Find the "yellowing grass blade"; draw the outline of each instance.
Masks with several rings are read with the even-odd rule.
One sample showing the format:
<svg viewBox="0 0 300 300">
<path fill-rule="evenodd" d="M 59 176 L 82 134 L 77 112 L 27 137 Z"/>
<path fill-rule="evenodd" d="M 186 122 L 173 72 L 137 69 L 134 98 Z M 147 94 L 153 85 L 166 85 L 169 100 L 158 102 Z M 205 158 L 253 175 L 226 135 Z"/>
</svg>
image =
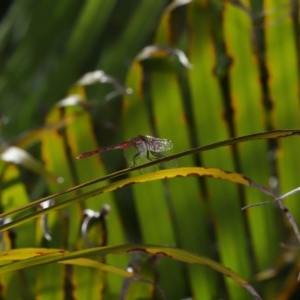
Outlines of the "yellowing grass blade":
<svg viewBox="0 0 300 300">
<path fill-rule="evenodd" d="M 154 255 L 160 257 L 165 257 L 190 264 L 194 264 L 205 265 L 235 281 L 251 293 L 254 299 L 261 299 L 257 292 L 254 289 L 245 279 L 231 270 L 217 262 L 214 261 L 209 258 L 198 255 L 188 251 L 176 248 L 153 245 L 121 245 L 119 246 L 99 247 L 80 251 L 70 252 L 64 250 L 54 249 L 33 248 L 12 250 L 11 251 L 3 252 L 0 257 L 0 261 L 21 259 L 21 261 L 8 264 L 0 267 L 0 274 L 19 270 L 31 267 L 55 262 L 95 268 L 114 273 L 126 277 L 134 277 L 134 274 L 133 274 L 121 269 L 103 264 L 86 258 L 85 257 L 93 255 L 120 254 L 129 254 L 140 253 Z"/>
<path fill-rule="evenodd" d="M 125 169 L 91 181 L 83 184 L 78 185 L 69 189 L 53 195 L 48 196 L 32 202 L 26 206 L 0 214 L 0 218 L 1 217 L 23 210 L 25 208 L 33 207 L 40 203 L 49 199 L 56 198 L 61 195 L 67 194 L 68 193 L 88 186 L 105 180 L 123 175 L 131 171 L 137 170 L 143 168 L 159 163 L 191 154 L 203 151 L 206 151 L 243 142 L 265 139 L 270 139 L 287 137 L 295 135 L 300 135 L 300 130 L 277 130 L 266 132 L 258 133 L 240 137 L 230 139 L 219 142 L 196 148 L 176 154 L 168 156 L 168 157 L 144 164 L 136 167 Z M 167 172 L 171 170 L 165 170 Z"/>
<path fill-rule="evenodd" d="M 62 259 L 70 252 L 63 250 L 57 249 L 35 248 L 20 248 L 12 250 L 3 252 L 0 255 L 0 262 L 2 263 L 8 261 L 14 261 L 18 260 L 18 263 L 11 263 L 4 265 L 0 267 L 0 274 L 4 274 L 8 272 L 16 271 L 22 269 L 38 265 L 40 265 L 57 261 L 58 263 L 69 264 L 78 266 L 89 267 L 113 273 L 120 276 L 127 277 L 134 277 L 134 274 L 113 266 L 101 263 L 90 259 L 84 258 L 79 258 L 59 261 Z"/>
<path fill-rule="evenodd" d="M 180 168 L 163 170 L 157 172 L 145 174 L 138 176 L 121 180 L 96 189 L 75 197 L 73 197 L 65 201 L 59 203 L 57 198 L 59 194 L 52 195 L 51 198 L 55 198 L 57 203 L 47 208 L 35 212 L 4 225 L 0 228 L 0 232 L 16 226 L 51 211 L 57 210 L 75 203 L 88 199 L 97 195 L 113 191 L 128 185 L 138 183 L 142 183 L 169 178 L 193 176 L 205 176 L 229 181 L 247 186 L 251 186 L 268 195 L 272 195 L 272 193 L 266 188 L 256 183 L 250 179 L 242 175 L 237 173 L 224 171 L 212 168 L 194 167 L 188 167 L 184 168 Z M 19 208 L 18 211 L 24 210 L 33 206 L 32 203 Z M 0 217 L 14 213 L 17 210 L 13 210 L 0 215 Z M 44 201 L 44 198 L 34 202 L 34 206 Z"/>
</svg>

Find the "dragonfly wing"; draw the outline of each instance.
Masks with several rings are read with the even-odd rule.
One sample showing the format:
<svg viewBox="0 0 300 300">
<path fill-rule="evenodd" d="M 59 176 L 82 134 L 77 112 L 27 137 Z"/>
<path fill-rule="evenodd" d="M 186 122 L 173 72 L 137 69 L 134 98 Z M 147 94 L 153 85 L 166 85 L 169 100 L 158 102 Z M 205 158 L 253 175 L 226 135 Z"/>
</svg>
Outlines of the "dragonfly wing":
<svg viewBox="0 0 300 300">
<path fill-rule="evenodd" d="M 178 166 L 178 162 L 177 159 L 172 159 L 172 160 L 160 163 L 159 166 L 161 169 L 176 168 Z M 170 152 L 166 151 L 164 152 L 151 152 L 151 157 L 150 155 L 149 160 L 156 160 L 162 158 L 163 158 L 170 155 Z"/>
<path fill-rule="evenodd" d="M 151 166 L 139 169 L 139 171 L 142 175 L 143 174 L 154 172 L 157 170 L 157 165 L 153 165 Z M 143 157 L 138 160 L 138 165 L 144 164 L 145 163 L 149 163 L 149 159 L 146 158 L 148 157 Z"/>
<path fill-rule="evenodd" d="M 124 154 L 126 159 L 130 165 L 131 167 L 149 162 L 149 160 L 146 155 L 147 151 L 145 151 L 139 152 L 138 148 L 131 146 L 133 147 L 131 147 L 124 149 Z M 155 166 L 151 166 L 149 167 L 143 168 L 138 171 L 142 174 L 144 174 L 156 171 L 156 167 Z"/>
<path fill-rule="evenodd" d="M 124 151 L 124 155 L 126 159 L 130 165 L 131 166 L 133 166 L 141 164 L 140 160 L 146 157 L 146 151 L 138 151 L 140 150 L 136 147 L 132 146 L 128 148 L 125 148 Z"/>
<path fill-rule="evenodd" d="M 162 139 L 149 136 L 145 136 L 146 142 L 147 140 L 147 145 L 149 150 L 155 152 L 164 152 L 169 150 L 173 148 L 173 142 L 170 140 L 166 139 Z"/>
<path fill-rule="evenodd" d="M 161 169 L 165 169 L 176 168 L 178 165 L 178 160 L 176 159 L 171 159 L 173 160 L 166 161 L 159 164 L 159 166 Z M 168 152 L 163 152 L 164 156 L 168 156 L 171 154 Z"/>
</svg>

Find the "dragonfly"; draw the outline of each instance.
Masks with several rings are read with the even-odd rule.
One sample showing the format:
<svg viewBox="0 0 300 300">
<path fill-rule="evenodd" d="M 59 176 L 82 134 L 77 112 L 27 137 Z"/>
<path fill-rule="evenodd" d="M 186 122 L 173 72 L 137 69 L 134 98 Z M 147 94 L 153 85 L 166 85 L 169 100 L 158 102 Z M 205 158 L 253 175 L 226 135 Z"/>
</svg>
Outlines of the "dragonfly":
<svg viewBox="0 0 300 300">
<path fill-rule="evenodd" d="M 126 159 L 132 167 L 134 167 L 148 161 L 154 161 L 165 157 L 169 155 L 169 150 L 173 148 L 173 143 L 171 140 L 153 137 L 148 135 L 139 135 L 130 139 L 131 140 L 124 141 L 117 145 L 86 152 L 81 154 L 76 157 L 76 159 L 81 159 L 100 153 L 107 151 L 118 149 L 124 149 L 124 154 Z M 169 161 L 160 163 L 159 167 L 163 169 L 175 167 L 177 166 L 177 160 L 171 160 Z M 141 170 L 140 173 L 146 173 L 156 170 L 155 166 L 151 166 Z"/>
</svg>

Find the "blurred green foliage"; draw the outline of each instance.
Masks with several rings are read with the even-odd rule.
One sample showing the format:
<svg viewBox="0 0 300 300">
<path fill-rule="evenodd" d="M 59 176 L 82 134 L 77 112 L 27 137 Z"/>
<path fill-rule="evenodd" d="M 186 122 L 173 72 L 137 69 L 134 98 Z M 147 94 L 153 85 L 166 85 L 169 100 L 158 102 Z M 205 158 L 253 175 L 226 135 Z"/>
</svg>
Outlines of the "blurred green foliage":
<svg viewBox="0 0 300 300">
<path fill-rule="evenodd" d="M 80 153 L 115 144 L 141 134 L 170 139 L 174 144 L 173 153 L 239 136 L 278 129 L 299 129 L 299 64 L 300 60 L 299 33 L 299 2 L 278 0 L 263 1 L 251 0 L 138 1 L 88 0 L 36 1 L 1 2 L 0 50 L 0 212 L 18 208 L 30 202 L 125 168 L 122 151 L 112 151 L 78 161 L 74 159 Z M 271 199 L 257 190 L 210 178 L 196 177 L 179 177 L 129 186 L 77 203 L 22 224 L 12 230 L 3 232 L 1 239 L 2 250 L 25 248 L 57 248 L 73 251 L 96 247 L 138 243 L 174 246 L 214 260 L 231 269 L 249 282 L 264 299 L 298 299 L 297 271 L 300 260 L 294 247 L 280 247 L 281 242 L 291 245 L 296 244 L 296 237 L 284 214 L 276 205 L 270 204 L 241 211 L 242 206 Z M 97 269 L 66 265 L 50 264 L 1 275 L 0 299 L 159 299 L 163 296 L 154 285 L 133 281 Z M 240 173 L 280 195 L 299 187 L 299 137 L 248 142 L 181 157 L 179 166 L 201 166 Z M 125 269 L 130 265 L 137 273 L 156 283 L 169 299 L 252 299 L 250 295 L 233 280 L 205 266 L 188 265 L 154 255 L 101 255 L 97 254 L 94 259 Z M 83 187 L 59 198 L 64 200 L 81 195 L 109 183 L 105 181 Z M 296 221 L 300 216 L 296 193 L 285 201 Z M 97 215 L 83 236 L 82 225 L 87 221 L 87 211 Z M 102 220 L 97 213 L 108 205 L 109 211 Z M 21 211 L 10 216 L 13 220 L 24 216 L 26 212 Z M 123 176 L 134 182 L 137 171 Z"/>
</svg>

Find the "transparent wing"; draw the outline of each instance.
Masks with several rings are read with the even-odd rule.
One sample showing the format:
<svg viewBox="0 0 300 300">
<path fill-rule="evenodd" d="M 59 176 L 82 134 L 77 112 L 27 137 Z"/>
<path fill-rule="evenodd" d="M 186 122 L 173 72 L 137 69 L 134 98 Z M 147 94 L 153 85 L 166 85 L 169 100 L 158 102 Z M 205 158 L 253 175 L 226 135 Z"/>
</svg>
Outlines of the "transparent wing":
<svg viewBox="0 0 300 300">
<path fill-rule="evenodd" d="M 137 148 L 133 146 L 125 149 L 124 150 L 124 155 L 131 167 L 149 162 L 149 160 L 147 157 L 147 151 L 145 151 L 139 152 L 138 148 Z M 156 166 L 152 166 L 144 168 L 143 168 L 138 171 L 142 174 L 144 174 L 156 171 Z"/>
<path fill-rule="evenodd" d="M 154 165 L 152 166 L 151 166 L 139 169 L 140 174 L 144 174 L 154 172 L 156 171 L 157 167 L 158 166 Z M 150 162 L 149 161 L 149 160 L 147 160 L 142 163 Z"/>
<path fill-rule="evenodd" d="M 155 152 L 164 152 L 169 150 L 173 148 L 173 142 L 170 140 L 157 138 L 150 136 L 145 136 L 146 142 L 149 150 Z"/>
<path fill-rule="evenodd" d="M 142 158 L 146 157 L 146 155 L 147 151 L 138 151 L 140 150 L 136 147 L 132 146 L 128 148 L 125 148 L 124 151 L 124 155 L 126 159 L 130 165 L 131 166 L 133 166 L 141 164 L 141 162 L 140 162 Z"/>
<path fill-rule="evenodd" d="M 165 162 L 160 163 L 159 166 L 161 169 L 165 169 L 176 168 L 178 165 L 178 161 L 177 159 L 173 159 Z M 163 155 L 165 156 L 169 156 L 170 154 L 170 152 L 164 152 Z"/>
<path fill-rule="evenodd" d="M 177 159 L 173 159 L 173 160 L 168 161 L 160 163 L 159 162 L 159 166 L 161 169 L 176 168 L 178 166 L 178 162 Z M 149 156 L 149 160 L 156 160 L 162 158 L 163 158 L 170 155 L 170 152 L 167 151 L 165 152 L 160 153 L 156 152 L 152 152 L 150 158 Z"/>
<path fill-rule="evenodd" d="M 148 151 L 147 150 L 141 151 L 138 147 L 132 146 L 124 149 L 124 154 L 126 159 L 130 165 L 131 167 L 139 165 L 146 163 L 150 161 L 154 161 L 164 157 L 170 155 L 170 153 L 166 151 L 162 152 Z M 163 169 L 173 168 L 177 167 L 178 163 L 179 162 L 175 159 L 169 161 L 163 162 L 159 164 L 144 168 L 140 169 L 140 173 L 143 174 L 156 171 L 158 168 Z"/>
</svg>

